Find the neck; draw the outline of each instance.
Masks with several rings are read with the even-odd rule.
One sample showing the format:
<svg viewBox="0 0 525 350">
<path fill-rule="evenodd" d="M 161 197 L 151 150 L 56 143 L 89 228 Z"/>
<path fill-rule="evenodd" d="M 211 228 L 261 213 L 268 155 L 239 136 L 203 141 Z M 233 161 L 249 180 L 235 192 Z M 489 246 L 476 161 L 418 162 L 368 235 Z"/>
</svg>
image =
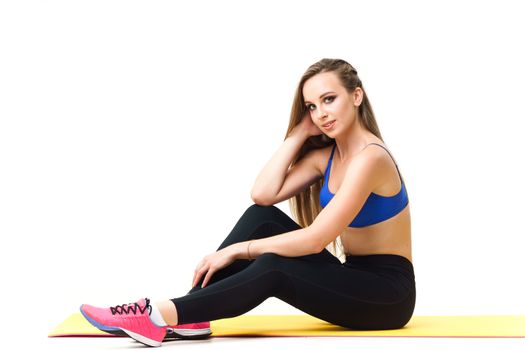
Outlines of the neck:
<svg viewBox="0 0 525 350">
<path fill-rule="evenodd" d="M 357 120 L 347 129 L 347 131 L 335 137 L 335 141 L 337 145 L 336 150 L 333 157 L 337 157 L 341 163 L 343 163 L 349 160 L 363 149 L 370 141 L 371 137 L 376 137 L 368 131 L 361 127 Z"/>
</svg>

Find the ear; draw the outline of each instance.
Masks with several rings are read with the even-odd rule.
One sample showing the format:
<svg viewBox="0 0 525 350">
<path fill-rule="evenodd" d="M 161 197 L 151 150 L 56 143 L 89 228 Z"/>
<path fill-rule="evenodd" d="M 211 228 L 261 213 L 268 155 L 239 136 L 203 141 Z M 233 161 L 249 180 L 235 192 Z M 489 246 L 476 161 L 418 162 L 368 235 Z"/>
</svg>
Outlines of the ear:
<svg viewBox="0 0 525 350">
<path fill-rule="evenodd" d="M 363 95 L 363 91 L 360 87 L 356 87 L 354 90 L 353 94 L 354 100 L 354 106 L 357 107 L 362 103 Z"/>
</svg>

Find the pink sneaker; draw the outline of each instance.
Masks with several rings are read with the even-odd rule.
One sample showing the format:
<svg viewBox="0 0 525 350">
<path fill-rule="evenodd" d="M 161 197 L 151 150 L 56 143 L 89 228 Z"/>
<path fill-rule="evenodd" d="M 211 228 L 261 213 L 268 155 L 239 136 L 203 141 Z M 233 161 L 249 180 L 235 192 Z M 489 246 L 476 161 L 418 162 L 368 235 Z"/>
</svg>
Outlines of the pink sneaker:
<svg viewBox="0 0 525 350">
<path fill-rule="evenodd" d="M 107 309 L 94 307 L 89 305 L 82 305 L 80 311 L 88 321 L 96 327 L 104 331 L 115 331 L 120 330 L 130 337 L 148 346 L 157 347 L 161 345 L 167 331 L 167 327 L 160 327 L 155 325 L 150 319 L 149 314 L 151 312 L 150 299 L 144 298 L 135 303 L 125 304 Z"/>
<path fill-rule="evenodd" d="M 119 306 L 106 308 L 95 307 L 90 305 L 84 304 L 79 308 L 83 316 L 95 327 L 105 332 L 119 336 L 127 336 L 127 333 L 122 330 L 118 327 L 116 319 L 120 311 L 129 308 L 136 308 L 138 303 L 123 304 Z M 167 326 L 164 341 L 168 340 L 181 339 L 191 340 L 204 339 L 210 336 L 212 333 L 210 326 L 210 322 L 201 322 L 199 323 L 182 324 L 174 326 Z"/>
</svg>

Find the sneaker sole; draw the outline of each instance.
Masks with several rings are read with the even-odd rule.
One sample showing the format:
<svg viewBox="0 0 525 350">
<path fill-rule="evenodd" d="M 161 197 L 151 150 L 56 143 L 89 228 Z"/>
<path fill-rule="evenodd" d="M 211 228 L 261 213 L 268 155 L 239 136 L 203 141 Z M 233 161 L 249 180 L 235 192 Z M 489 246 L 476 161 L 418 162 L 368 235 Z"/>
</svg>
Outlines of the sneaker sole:
<svg viewBox="0 0 525 350">
<path fill-rule="evenodd" d="M 143 344 L 147 345 L 151 347 L 158 347 L 162 345 L 162 341 L 156 341 L 152 339 L 122 328 L 119 328 L 123 331 L 130 337 Z"/>
<path fill-rule="evenodd" d="M 165 341 L 178 339 L 183 340 L 202 340 L 208 338 L 212 333 L 210 329 L 198 330 L 200 331 L 179 329 L 176 331 L 172 329 L 168 328 L 164 339 Z M 105 332 L 118 336 L 127 336 L 127 333 L 119 329 L 114 330 L 102 330 Z"/>
<path fill-rule="evenodd" d="M 177 329 L 167 328 L 167 333 L 165 339 L 177 339 L 196 340 L 205 339 L 209 337 L 212 333 L 210 328 L 206 328 L 197 330 L 193 329 L 185 329 L 181 328 Z"/>
<path fill-rule="evenodd" d="M 164 339 L 167 340 L 183 339 L 188 340 L 200 340 L 208 338 L 212 333 L 209 328 L 201 330 L 185 329 L 179 329 L 175 330 L 168 328 L 166 335 Z M 98 329 L 107 333 L 118 336 L 127 336 L 128 334 L 124 331 L 119 328 L 115 327 L 111 327 L 105 326 L 97 322 L 90 317 L 81 309 L 80 310 L 84 317 L 89 323 Z"/>
</svg>

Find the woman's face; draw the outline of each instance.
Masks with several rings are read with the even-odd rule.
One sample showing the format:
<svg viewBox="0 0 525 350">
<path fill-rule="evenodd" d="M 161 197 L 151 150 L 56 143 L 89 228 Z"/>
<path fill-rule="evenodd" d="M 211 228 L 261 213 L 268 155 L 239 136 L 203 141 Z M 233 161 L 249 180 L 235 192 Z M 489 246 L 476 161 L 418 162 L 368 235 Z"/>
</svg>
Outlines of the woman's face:
<svg viewBox="0 0 525 350">
<path fill-rule="evenodd" d="M 343 130 L 345 130 L 354 122 L 357 117 L 357 108 L 361 102 L 362 98 L 362 89 L 356 88 L 353 93 L 348 93 L 346 89 L 342 86 L 336 74 L 332 72 L 323 72 L 312 77 L 305 82 L 303 88 L 303 95 L 307 109 L 314 124 L 324 133 L 330 137 L 333 138 Z"/>
</svg>

